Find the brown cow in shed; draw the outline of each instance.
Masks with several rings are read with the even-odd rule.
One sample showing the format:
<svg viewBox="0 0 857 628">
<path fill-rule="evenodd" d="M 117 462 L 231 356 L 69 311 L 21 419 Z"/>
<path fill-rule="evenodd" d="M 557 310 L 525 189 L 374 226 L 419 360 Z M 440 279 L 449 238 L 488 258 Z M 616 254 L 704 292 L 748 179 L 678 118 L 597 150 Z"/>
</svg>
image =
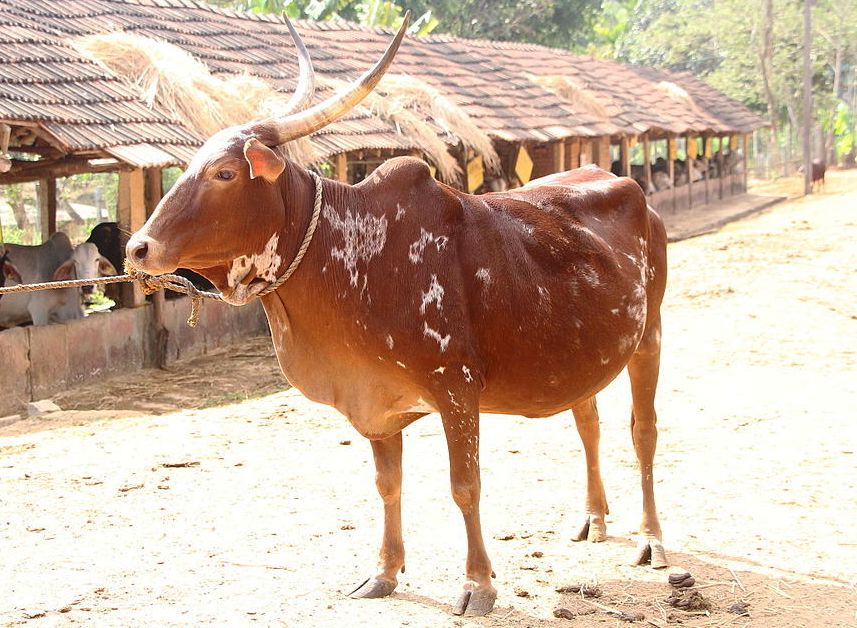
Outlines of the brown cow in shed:
<svg viewBox="0 0 857 628">
<path fill-rule="evenodd" d="M 481 531 L 479 453 L 480 411 L 546 417 L 571 408 L 584 444 L 588 471 L 585 521 L 576 540 L 604 541 L 607 504 L 598 466 L 599 421 L 594 397 L 627 366 L 632 386 L 631 432 L 642 475 L 643 513 L 636 563 L 666 566 L 653 491 L 653 460 L 657 436 L 654 398 L 658 376 L 661 334 L 660 307 L 666 283 L 666 237 L 663 225 L 636 182 L 590 167 L 545 177 L 514 191 L 471 196 L 435 181 L 425 163 L 409 157 L 390 160 L 357 186 L 324 180 L 284 158 L 276 146 L 318 130 L 355 105 L 373 88 L 392 60 L 404 32 L 404 26 L 377 65 L 346 91 L 303 111 L 312 90 L 311 69 L 300 40 L 302 79 L 290 115 L 227 129 L 210 138 L 146 224 L 128 243 L 128 259 L 138 270 L 157 275 L 189 267 L 211 280 L 228 302 L 238 305 L 254 300 L 282 276 L 307 236 L 312 240 L 293 277 L 262 297 L 279 363 L 288 380 L 309 398 L 336 408 L 371 442 L 385 514 L 379 572 L 352 592 L 354 597 L 389 596 L 405 563 L 400 512 L 402 429 L 430 412 L 440 413 L 448 445 L 452 495 L 463 514 L 468 544 L 464 590 L 454 612 L 480 616 L 490 611 L 497 596 Z M 319 217 L 314 237 L 311 228 L 315 210 Z"/>
</svg>

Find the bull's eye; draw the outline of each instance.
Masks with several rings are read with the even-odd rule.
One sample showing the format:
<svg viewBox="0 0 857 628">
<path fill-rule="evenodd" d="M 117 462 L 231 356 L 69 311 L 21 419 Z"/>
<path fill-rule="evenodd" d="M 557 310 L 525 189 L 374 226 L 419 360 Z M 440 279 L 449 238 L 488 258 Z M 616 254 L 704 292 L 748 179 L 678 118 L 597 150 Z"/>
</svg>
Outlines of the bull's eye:
<svg viewBox="0 0 857 628">
<path fill-rule="evenodd" d="M 232 180 L 235 176 L 235 171 L 224 169 L 217 172 L 216 177 L 221 180 L 227 181 Z"/>
</svg>

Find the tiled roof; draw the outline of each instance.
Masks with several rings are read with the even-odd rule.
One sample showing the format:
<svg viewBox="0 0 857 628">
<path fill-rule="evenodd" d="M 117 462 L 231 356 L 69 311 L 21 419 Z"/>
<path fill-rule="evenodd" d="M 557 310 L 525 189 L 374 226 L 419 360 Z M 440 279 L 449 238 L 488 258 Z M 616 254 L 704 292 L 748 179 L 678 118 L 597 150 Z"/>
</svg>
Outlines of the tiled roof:
<svg viewBox="0 0 857 628">
<path fill-rule="evenodd" d="M 764 121 L 741 104 L 688 73 L 678 73 L 575 55 L 565 51 L 536 45 L 482 40 L 468 40 L 439 36 L 429 38 L 434 44 L 450 46 L 455 51 L 479 55 L 492 59 L 508 73 L 519 75 L 567 76 L 588 91 L 606 110 L 610 122 L 625 134 L 658 133 L 748 132 L 765 125 Z M 672 83 L 678 90 L 665 83 Z M 682 90 L 688 97 L 682 97 Z"/>
<path fill-rule="evenodd" d="M 72 153 L 112 147 L 114 155 L 123 160 L 165 159 L 164 152 L 180 163 L 204 138 L 162 109 L 144 106 L 138 93 L 102 66 L 81 55 L 69 44 L 77 36 L 120 30 L 176 44 L 206 64 L 214 74 L 249 72 L 288 94 L 294 89 L 297 66 L 295 50 L 287 29 L 278 17 L 237 13 L 186 0 L 4 0 L 0 5 L 0 121 L 38 124 L 38 132 L 50 143 Z M 655 131 L 744 131 L 760 126 L 762 122 L 742 106 L 691 76 L 667 73 L 575 56 L 566 52 L 537 46 L 436 37 L 405 39 L 390 72 L 411 75 L 435 87 L 464 109 L 481 129 L 495 138 L 513 141 L 546 141 L 567 137 Z M 379 57 L 393 35 L 389 31 L 362 27 L 342 21 L 297 23 L 309 49 L 318 75 L 340 79 L 354 79 Z M 344 151 L 372 148 L 410 149 L 416 147 L 390 123 L 359 108 L 315 135 L 315 144 L 325 156 Z M 569 75 L 593 93 L 606 110 L 607 117 L 588 112 L 532 82 L 527 75 Z M 695 107 L 656 86 L 662 79 L 680 84 L 695 101 Z M 323 87 L 315 98 L 328 95 Z"/>
</svg>

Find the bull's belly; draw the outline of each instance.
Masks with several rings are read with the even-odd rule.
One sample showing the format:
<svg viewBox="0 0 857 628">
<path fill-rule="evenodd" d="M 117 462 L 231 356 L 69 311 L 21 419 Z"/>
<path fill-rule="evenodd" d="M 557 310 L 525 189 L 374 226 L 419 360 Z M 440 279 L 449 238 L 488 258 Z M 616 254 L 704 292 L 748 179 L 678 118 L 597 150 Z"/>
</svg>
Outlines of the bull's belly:
<svg viewBox="0 0 857 628">
<path fill-rule="evenodd" d="M 594 395 L 608 385 L 624 369 L 624 364 L 603 367 L 591 372 L 566 376 L 549 375 L 540 377 L 538 373 L 519 378 L 506 378 L 500 381 L 488 382 L 480 398 L 480 411 L 489 413 L 519 415 L 529 417 L 548 417 L 568 409 Z"/>
<path fill-rule="evenodd" d="M 624 368 L 636 349 L 644 331 L 642 321 L 614 319 L 609 325 L 592 325 L 592 333 L 580 334 L 578 329 L 569 328 L 558 334 L 551 334 L 541 338 L 530 336 L 518 339 L 511 339 L 501 345 L 494 345 L 491 351 L 484 355 L 484 387 L 479 401 L 482 411 L 536 417 L 549 416 L 565 410 L 597 393 L 612 381 Z"/>
</svg>

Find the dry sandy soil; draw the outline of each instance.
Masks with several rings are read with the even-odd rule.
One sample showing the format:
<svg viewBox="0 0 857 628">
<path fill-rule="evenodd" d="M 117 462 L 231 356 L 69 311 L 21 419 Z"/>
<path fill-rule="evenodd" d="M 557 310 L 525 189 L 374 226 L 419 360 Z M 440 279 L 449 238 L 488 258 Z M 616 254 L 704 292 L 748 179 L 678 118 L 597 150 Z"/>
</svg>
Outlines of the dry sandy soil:
<svg viewBox="0 0 857 628">
<path fill-rule="evenodd" d="M 670 245 L 671 277 L 665 308 L 663 373 L 659 397 L 660 434 L 656 488 L 671 572 L 690 571 L 710 609 L 689 612 L 668 606 L 667 572 L 627 566 L 641 505 L 636 464 L 628 433 L 629 393 L 624 375 L 600 395 L 603 465 L 611 512 L 605 544 L 571 543 L 570 534 L 582 521 L 585 481 L 582 449 L 569 413 L 543 420 L 488 416 L 483 418 L 483 522 L 501 596 L 492 615 L 476 619 L 452 617 L 449 604 L 458 597 L 463 574 L 464 538 L 460 516 L 448 494 L 445 445 L 438 417 L 427 416 L 405 432 L 404 528 L 409 560 L 397 592 L 389 600 L 350 600 L 345 594 L 373 572 L 381 526 L 381 505 L 374 488 L 370 448 L 337 413 L 284 388 L 265 338 L 179 366 L 171 372 L 139 373 L 80 389 L 57 399 L 69 411 L 0 428 L 0 623 L 11 625 L 164 626 L 608 626 L 626 625 L 611 609 L 645 614 L 634 626 L 854 626 L 857 607 L 857 428 L 857 173 L 833 173 L 825 194 L 781 204 L 714 234 Z M 559 587 L 584 583 L 599 586 L 600 598 L 555 591 Z M 727 612 L 738 601 L 747 602 L 748 616 Z M 572 620 L 553 617 L 559 606 L 576 615 Z"/>
</svg>

